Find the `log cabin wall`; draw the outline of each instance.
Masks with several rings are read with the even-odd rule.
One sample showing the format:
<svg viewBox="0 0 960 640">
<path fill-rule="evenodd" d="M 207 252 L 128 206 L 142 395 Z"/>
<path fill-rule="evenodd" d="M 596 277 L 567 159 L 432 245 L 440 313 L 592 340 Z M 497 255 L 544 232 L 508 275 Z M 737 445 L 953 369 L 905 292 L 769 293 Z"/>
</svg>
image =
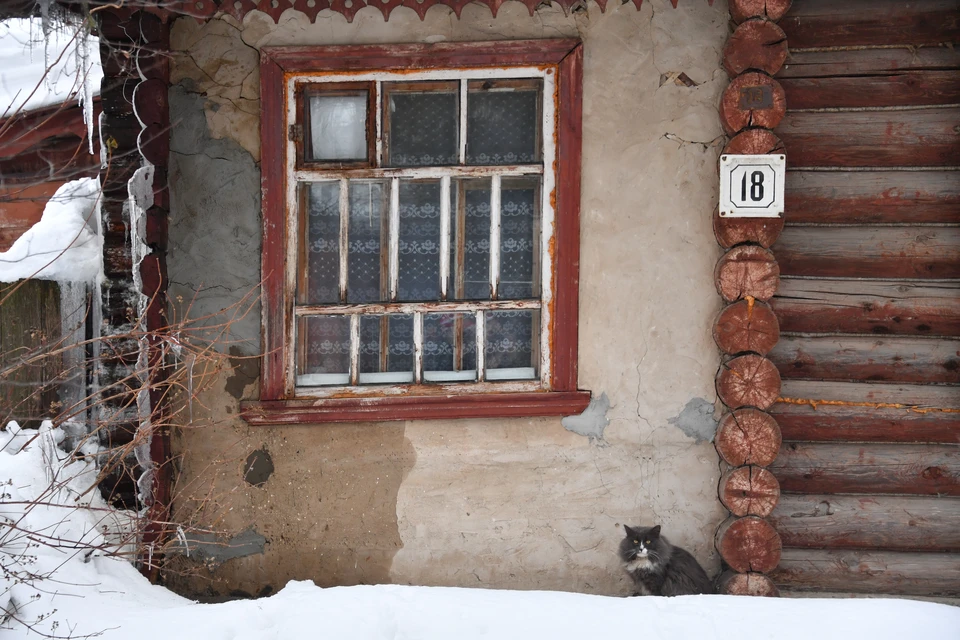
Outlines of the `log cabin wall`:
<svg viewBox="0 0 960 640">
<path fill-rule="evenodd" d="M 783 543 L 782 557 L 771 577 L 782 591 L 857 592 L 931 596 L 960 596 L 960 225 L 960 2 L 954 0 L 882 1 L 795 0 L 779 24 L 788 39 L 790 55 L 776 77 L 786 94 L 787 114 L 774 132 L 783 142 L 788 160 L 785 228 L 772 248 L 782 277 L 772 303 L 782 335 L 768 355 L 782 377 L 781 399 L 770 409 L 782 432 L 783 444 L 771 468 L 783 494 L 769 517 Z"/>
</svg>

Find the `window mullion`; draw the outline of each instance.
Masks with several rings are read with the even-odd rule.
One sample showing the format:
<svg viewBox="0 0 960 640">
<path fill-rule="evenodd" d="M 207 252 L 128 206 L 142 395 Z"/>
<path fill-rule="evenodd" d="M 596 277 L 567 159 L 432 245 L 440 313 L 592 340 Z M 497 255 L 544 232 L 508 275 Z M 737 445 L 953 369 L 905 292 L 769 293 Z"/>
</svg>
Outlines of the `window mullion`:
<svg viewBox="0 0 960 640">
<path fill-rule="evenodd" d="M 359 385 L 359 362 L 360 340 L 360 321 L 361 317 L 358 313 L 350 316 L 350 384 L 354 386 Z"/>
<path fill-rule="evenodd" d="M 485 315 L 483 311 L 476 311 L 475 320 L 476 346 L 477 381 L 481 382 L 485 381 L 485 364 L 484 360 L 485 328 Z"/>
<path fill-rule="evenodd" d="M 501 208 L 501 175 L 494 175 L 491 179 L 490 208 L 490 219 L 489 275 L 490 293 L 491 299 L 496 300 L 498 296 L 500 273 L 500 240 Z"/>
<path fill-rule="evenodd" d="M 450 220 L 451 216 L 450 199 L 451 180 L 449 176 L 445 176 L 441 178 L 440 229 L 440 297 L 443 301 L 447 300 L 450 265 L 449 255 L 450 251 Z"/>
<path fill-rule="evenodd" d="M 461 77 L 460 82 L 459 115 L 459 164 L 466 164 L 466 144 L 467 138 L 466 134 L 467 124 L 467 105 L 468 83 L 467 79 Z"/>
<path fill-rule="evenodd" d="M 339 295 L 341 303 L 346 303 L 347 299 L 348 265 L 349 249 L 349 191 L 348 180 L 344 178 L 339 181 Z"/>
<path fill-rule="evenodd" d="M 414 315 L 413 335 L 414 341 L 414 380 L 415 384 L 422 384 L 423 360 L 423 314 L 417 311 Z"/>
<path fill-rule="evenodd" d="M 389 295 L 391 301 L 396 301 L 398 293 L 399 265 L 399 179 L 394 177 L 391 181 L 391 191 L 388 238 L 389 248 Z"/>
<path fill-rule="evenodd" d="M 375 117 L 376 153 L 376 167 L 382 167 L 383 151 L 383 104 L 382 81 L 375 81 L 375 100 L 376 104 Z"/>
</svg>

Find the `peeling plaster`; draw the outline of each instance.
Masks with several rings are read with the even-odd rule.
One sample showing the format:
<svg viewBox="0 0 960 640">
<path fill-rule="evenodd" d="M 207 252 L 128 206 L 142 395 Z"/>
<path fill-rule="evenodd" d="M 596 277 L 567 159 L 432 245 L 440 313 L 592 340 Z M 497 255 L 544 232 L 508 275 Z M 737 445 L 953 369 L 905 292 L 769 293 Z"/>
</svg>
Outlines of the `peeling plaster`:
<svg viewBox="0 0 960 640">
<path fill-rule="evenodd" d="M 267 541 L 265 537 L 252 528 L 250 528 L 229 539 L 224 539 L 212 533 L 203 533 L 195 532 L 188 535 L 178 536 L 176 544 L 170 549 L 170 553 L 178 553 L 201 561 L 211 568 L 218 566 L 229 560 L 264 553 Z"/>
<path fill-rule="evenodd" d="M 564 428 L 579 435 L 587 437 L 592 441 L 603 441 L 603 431 L 609 423 L 606 414 L 611 407 L 608 397 L 604 391 L 599 398 L 593 397 L 587 407 L 581 414 L 562 418 L 561 423 Z"/>
<path fill-rule="evenodd" d="M 702 398 L 695 398 L 689 401 L 677 417 L 669 419 L 669 423 L 676 426 L 688 436 L 694 439 L 696 443 L 713 441 L 717 427 L 717 421 L 714 417 L 715 404 Z"/>
</svg>

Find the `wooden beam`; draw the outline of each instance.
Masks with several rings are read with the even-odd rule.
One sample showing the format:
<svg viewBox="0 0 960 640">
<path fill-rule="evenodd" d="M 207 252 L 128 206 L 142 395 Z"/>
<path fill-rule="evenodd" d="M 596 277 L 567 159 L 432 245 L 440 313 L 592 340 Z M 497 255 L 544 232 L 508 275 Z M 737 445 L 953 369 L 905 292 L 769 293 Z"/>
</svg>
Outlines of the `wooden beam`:
<svg viewBox="0 0 960 640">
<path fill-rule="evenodd" d="M 952 71 L 909 71 L 886 75 L 820 78 L 800 78 L 782 79 L 780 83 L 785 92 L 789 110 L 837 108 L 865 108 L 934 105 L 947 105 L 960 103 L 960 84 L 957 80 L 957 72 Z"/>
<path fill-rule="evenodd" d="M 850 277 L 904 279 L 922 278 L 941 279 L 960 277 L 960 227 L 896 227 L 874 226 L 844 227 L 795 227 L 787 226 L 774 248 L 782 276 L 811 276 L 829 278 L 846 278 Z"/>
<path fill-rule="evenodd" d="M 812 444 L 791 442 L 783 446 L 779 456 L 770 469 L 777 478 L 784 493 L 850 493 L 960 496 L 960 449 L 953 445 L 897 444 Z"/>
<path fill-rule="evenodd" d="M 914 70 L 960 70 L 960 49 L 952 46 L 939 45 L 916 48 L 908 46 L 896 48 L 874 48 L 815 51 L 791 50 L 783 67 L 777 75 L 777 79 L 867 75 L 878 75 Z"/>
<path fill-rule="evenodd" d="M 820 592 L 854 592 L 930 596 L 960 596 L 960 554 L 864 551 L 837 551 L 794 549 L 783 549 L 779 566 L 770 576 L 781 589 Z"/>
<path fill-rule="evenodd" d="M 780 535 L 784 546 L 802 548 L 906 550 L 953 552 L 960 551 L 960 498 L 903 496 L 787 495 L 783 496 L 768 518 Z"/>
</svg>

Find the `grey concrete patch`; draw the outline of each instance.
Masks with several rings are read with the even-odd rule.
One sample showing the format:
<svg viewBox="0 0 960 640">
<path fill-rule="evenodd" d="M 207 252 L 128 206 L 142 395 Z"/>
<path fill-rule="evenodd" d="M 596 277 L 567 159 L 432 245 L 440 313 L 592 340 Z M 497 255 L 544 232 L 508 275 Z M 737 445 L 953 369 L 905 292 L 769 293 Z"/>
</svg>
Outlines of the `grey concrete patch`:
<svg viewBox="0 0 960 640">
<path fill-rule="evenodd" d="M 669 419 L 669 423 L 676 426 L 688 436 L 694 439 L 697 443 L 713 441 L 718 424 L 714 417 L 715 404 L 702 398 L 695 398 L 689 401 L 677 417 Z"/>
<path fill-rule="evenodd" d="M 587 437 L 592 441 L 602 441 L 604 430 L 609 423 L 605 413 L 612 407 L 605 392 L 599 397 L 593 397 L 585 410 L 579 415 L 563 417 L 561 421 L 562 426 L 573 433 Z"/>
<path fill-rule="evenodd" d="M 178 537 L 175 544 L 171 547 L 170 552 L 182 554 L 200 561 L 211 567 L 215 567 L 231 559 L 264 553 L 266 538 L 253 529 L 250 528 L 229 539 L 224 539 L 212 533 L 191 533 Z"/>
<path fill-rule="evenodd" d="M 254 382 L 259 378 L 260 370 L 260 358 L 252 356 L 245 356 L 240 348 L 235 345 L 231 345 L 228 351 L 230 355 L 229 361 L 233 372 L 226 380 L 225 390 L 232 396 L 238 400 L 242 399 L 246 387 Z"/>
<path fill-rule="evenodd" d="M 244 477 L 245 481 L 252 485 L 259 487 L 264 485 L 275 470 L 270 453 L 265 449 L 258 449 L 250 454 L 246 460 L 244 471 Z"/>
</svg>

